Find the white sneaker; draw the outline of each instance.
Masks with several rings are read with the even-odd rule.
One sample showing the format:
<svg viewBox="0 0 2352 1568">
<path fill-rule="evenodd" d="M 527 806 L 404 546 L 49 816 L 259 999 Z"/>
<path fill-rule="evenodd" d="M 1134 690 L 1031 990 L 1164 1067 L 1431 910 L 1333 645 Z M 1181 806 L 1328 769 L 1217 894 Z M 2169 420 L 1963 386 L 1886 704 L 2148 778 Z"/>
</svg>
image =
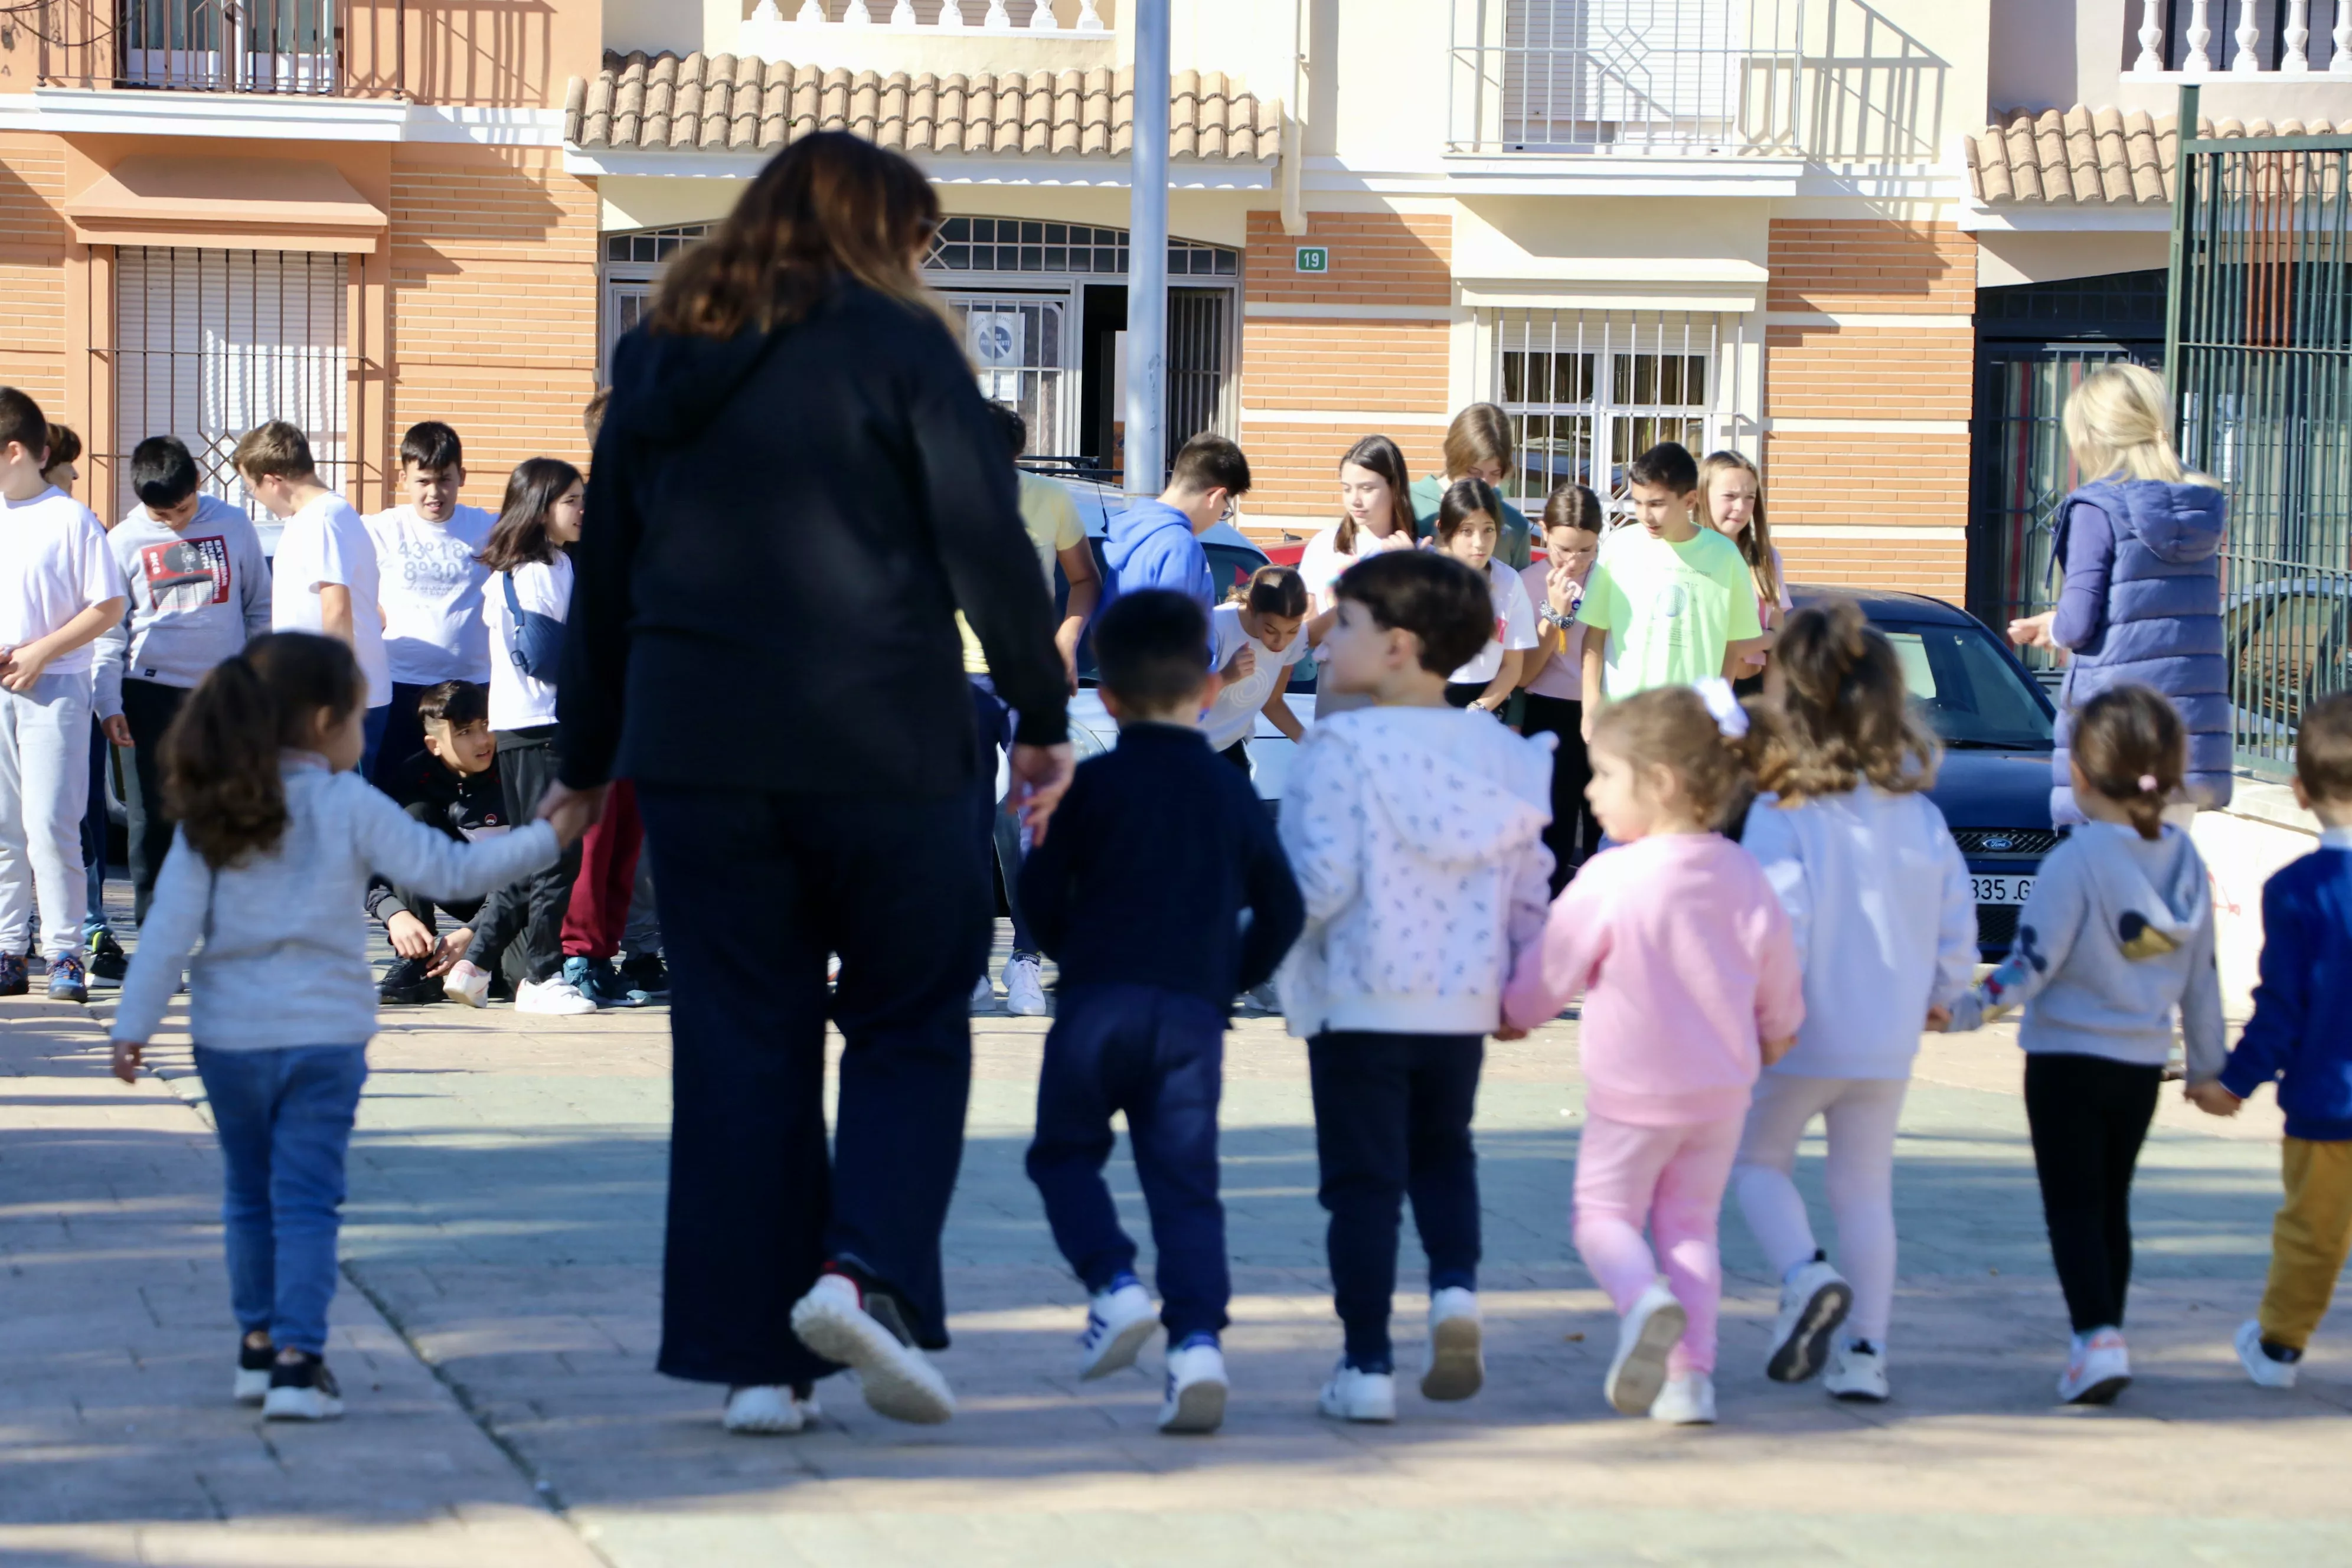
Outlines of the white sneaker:
<svg viewBox="0 0 2352 1568">
<path fill-rule="evenodd" d="M 487 971 L 470 962 L 461 960 L 444 976 L 444 991 L 448 997 L 471 1007 L 479 1008 L 486 1005 L 491 978 Z"/>
<path fill-rule="evenodd" d="M 1433 1293 L 1429 1311 L 1430 1362 L 1420 1384 L 1423 1396 L 1433 1401 L 1459 1401 L 1474 1396 L 1483 1385 L 1482 1327 L 1476 1294 L 1466 1288 L 1448 1287 Z"/>
<path fill-rule="evenodd" d="M 1005 1011 L 1014 1016 L 1042 1016 L 1048 1013 L 1042 981 L 1042 968 L 1039 959 L 1021 954 L 1009 959 L 1002 973 L 1006 990 Z"/>
<path fill-rule="evenodd" d="M 541 1016 L 570 1016 L 592 1015 L 597 1011 L 596 1005 L 568 982 L 557 977 L 541 982 L 523 981 L 517 985 L 514 1007 L 518 1013 Z"/>
<path fill-rule="evenodd" d="M 1711 1375 L 1702 1373 L 1693 1373 L 1667 1380 L 1647 1413 L 1653 1422 L 1679 1426 L 1714 1425 L 1717 1421 L 1716 1399 Z"/>
<path fill-rule="evenodd" d="M 751 1435 L 787 1435 L 801 1432 L 814 1412 L 793 1397 L 789 1386 L 754 1385 L 731 1389 L 721 1419 L 725 1430 Z"/>
<path fill-rule="evenodd" d="M 865 1309 L 857 1283 L 843 1275 L 825 1274 L 793 1307 L 790 1322 L 794 1332 L 815 1353 L 856 1370 L 866 1404 L 884 1416 L 916 1424 L 939 1424 L 955 1414 L 955 1400 L 944 1378 L 918 1348 L 904 1343 Z"/>
<path fill-rule="evenodd" d="M 977 981 L 971 998 L 971 1005 L 974 1008 L 993 1006 L 997 1001 L 993 984 L 984 973 Z"/>
<path fill-rule="evenodd" d="M 2111 1327 L 2072 1338 L 2069 1363 L 2056 1384 L 2060 1398 L 2068 1404 L 2111 1405 L 2131 1380 L 2127 1349 L 2120 1331 Z"/>
<path fill-rule="evenodd" d="M 1786 1384 L 1806 1381 L 1820 1371 L 1828 1354 L 1833 1331 L 1844 1320 L 1852 1303 L 1852 1287 L 1818 1253 L 1814 1260 L 1802 1266 L 1782 1284 L 1771 1350 L 1766 1370 L 1768 1378 Z"/>
<path fill-rule="evenodd" d="M 1087 1322 L 1078 1342 L 1081 1350 L 1079 1373 L 1082 1380 L 1095 1380 L 1132 1365 L 1142 1347 L 1159 1330 L 1160 1322 L 1149 1294 L 1139 1283 L 1130 1282 L 1092 1297 Z"/>
<path fill-rule="evenodd" d="M 1367 1372 L 1347 1366 L 1343 1359 L 1321 1392 L 1318 1405 L 1321 1414 L 1331 1418 L 1365 1423 L 1393 1423 L 1396 1410 L 1394 1381 L 1392 1373 Z"/>
<path fill-rule="evenodd" d="M 2262 1347 L 2261 1327 L 2258 1320 L 2250 1319 L 2241 1325 L 2235 1334 L 2234 1345 L 2242 1364 L 2252 1381 L 2259 1386 L 2282 1389 L 2293 1388 L 2296 1383 L 2297 1366 L 2294 1362 L 2283 1362 L 2273 1359 Z"/>
<path fill-rule="evenodd" d="M 1212 1433 L 1221 1426 L 1229 1387 L 1220 1348 L 1215 1343 L 1175 1349 L 1167 1356 L 1165 1394 L 1158 1420 L 1159 1428 L 1162 1433 L 1189 1435 Z"/>
<path fill-rule="evenodd" d="M 1622 1318 L 1617 1346 L 1604 1382 L 1604 1394 L 1612 1408 L 1622 1414 L 1639 1415 L 1652 1410 L 1665 1383 L 1667 1356 L 1687 1329 L 1687 1314 L 1662 1278 L 1654 1282 Z"/>
<path fill-rule="evenodd" d="M 1824 1392 L 1840 1400 L 1875 1403 L 1884 1402 L 1891 1396 L 1884 1351 L 1869 1342 L 1843 1340 L 1832 1350 L 1822 1378 Z"/>
<path fill-rule="evenodd" d="M 307 1363 L 291 1365 L 282 1363 L 274 1365 L 263 1404 L 265 1420 L 327 1421 L 341 1417 L 344 1407 L 337 1383 L 322 1359 L 312 1357 Z"/>
</svg>

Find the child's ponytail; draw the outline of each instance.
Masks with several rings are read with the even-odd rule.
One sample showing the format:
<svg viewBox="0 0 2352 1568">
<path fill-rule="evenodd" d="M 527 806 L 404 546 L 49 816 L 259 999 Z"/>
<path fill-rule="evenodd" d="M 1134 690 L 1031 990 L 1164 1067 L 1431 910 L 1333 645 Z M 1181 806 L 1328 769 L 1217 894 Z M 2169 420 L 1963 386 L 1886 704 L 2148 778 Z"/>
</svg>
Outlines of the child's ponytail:
<svg viewBox="0 0 2352 1568">
<path fill-rule="evenodd" d="M 2178 713 L 2167 697 L 2146 686 L 2127 683 L 2100 693 L 2074 712 L 2068 746 L 2071 762 L 2092 789 L 2119 805 L 2143 840 L 2159 839 L 2164 809 L 2182 785 L 2185 760 L 2185 731 Z"/>
<path fill-rule="evenodd" d="M 351 647 L 338 639 L 291 631 L 263 636 L 208 673 L 182 708 L 163 739 L 164 804 L 193 847 L 215 871 L 277 845 L 286 830 L 288 815 L 279 759 L 280 750 L 315 746 L 320 716 L 341 723 L 364 697 L 363 679 Z"/>
</svg>

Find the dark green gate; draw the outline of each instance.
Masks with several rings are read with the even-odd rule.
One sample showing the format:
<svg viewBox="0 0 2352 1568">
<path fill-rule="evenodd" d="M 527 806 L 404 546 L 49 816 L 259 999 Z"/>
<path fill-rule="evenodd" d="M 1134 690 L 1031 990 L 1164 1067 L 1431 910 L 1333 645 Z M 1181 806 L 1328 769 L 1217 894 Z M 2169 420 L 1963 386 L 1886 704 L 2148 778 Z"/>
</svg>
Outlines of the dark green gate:
<svg viewBox="0 0 2352 1568">
<path fill-rule="evenodd" d="M 2224 598 L 2240 763 L 2261 772 L 2280 773 L 2291 763 L 2294 729 L 2308 699 L 2352 687 L 2352 135 L 2214 138 L 2197 134 L 2180 142 L 2165 364 L 2176 400 L 2183 459 L 2222 483 L 2231 502 Z M 2180 125 L 2198 127 L 2198 89 L 2182 89 Z"/>
</svg>

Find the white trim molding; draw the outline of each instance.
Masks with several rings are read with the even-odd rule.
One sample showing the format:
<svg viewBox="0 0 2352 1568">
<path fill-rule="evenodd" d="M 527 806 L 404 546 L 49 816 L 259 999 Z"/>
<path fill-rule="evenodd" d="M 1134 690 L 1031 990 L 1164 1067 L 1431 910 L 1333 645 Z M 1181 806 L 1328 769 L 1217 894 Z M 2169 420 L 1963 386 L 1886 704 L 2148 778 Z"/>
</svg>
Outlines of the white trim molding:
<svg viewBox="0 0 2352 1568">
<path fill-rule="evenodd" d="M 1945 331 L 1973 336 L 1974 321 L 1970 314 L 1877 313 L 1849 311 L 1776 310 L 1764 313 L 1763 323 L 1766 327 L 1830 328 L 1873 328 L 1896 330 Z"/>
<path fill-rule="evenodd" d="M 1339 409 L 1267 408 L 1243 405 L 1238 414 L 1243 424 L 1306 425 L 1326 425 L 1378 429 L 1386 426 L 1445 428 L 1454 417 L 1449 412 L 1408 412 Z"/>
<path fill-rule="evenodd" d="M 1991 206 L 1971 200 L 1959 207 L 1956 226 L 1964 232 L 2074 232 L 2095 233 L 2169 232 L 2172 220 L 2171 205 L 2098 205 L 2066 203 L 2046 205 Z"/>
<path fill-rule="evenodd" d="M 1776 539 L 1834 541 L 1912 542 L 1966 544 L 1968 531 L 1965 526 L 1903 525 L 1774 524 L 1771 530 Z"/>
<path fill-rule="evenodd" d="M 388 100 L 352 100 L 313 96 L 40 88 L 28 93 L 0 94 L 0 129 L 62 134 L 100 133 L 353 142 L 419 142 L 561 148 L 564 116 L 562 109 L 514 109 L 425 106 Z"/>
<path fill-rule="evenodd" d="M 1129 188 L 1132 166 L 1126 159 L 1052 155 L 994 157 L 917 153 L 910 155 L 934 183 L 950 184 Z M 565 143 L 563 167 L 572 174 L 749 181 L 773 158 L 773 153 L 735 153 L 625 149 L 583 149 Z M 1179 161 L 1170 163 L 1170 186 L 1177 190 L 1267 191 L 1276 187 L 1275 163 Z"/>
</svg>

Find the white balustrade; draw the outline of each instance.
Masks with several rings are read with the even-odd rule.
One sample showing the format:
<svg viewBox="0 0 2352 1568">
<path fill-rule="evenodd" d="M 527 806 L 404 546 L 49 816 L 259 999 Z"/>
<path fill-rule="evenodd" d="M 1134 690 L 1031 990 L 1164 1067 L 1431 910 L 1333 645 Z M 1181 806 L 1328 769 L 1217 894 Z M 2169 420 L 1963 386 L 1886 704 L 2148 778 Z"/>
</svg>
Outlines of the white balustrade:
<svg viewBox="0 0 2352 1568">
<path fill-rule="evenodd" d="M 2191 80 L 2214 76 L 2225 68 L 2214 57 L 2215 26 L 2227 23 L 2228 0 L 2191 0 L 2184 8 L 2162 0 L 2141 0 L 2138 25 L 2126 42 L 2137 41 L 2137 50 L 2126 76 Z M 2231 77 L 2254 75 L 2306 76 L 2314 74 L 2310 0 L 2237 0 L 2235 24 L 2228 32 L 2227 73 Z M 2338 0 L 2329 37 L 2321 47 L 2329 50 L 2325 70 L 2334 77 L 2352 77 L 2352 0 Z M 2276 65 L 2264 58 L 2263 17 L 2279 19 Z M 2185 9 L 2185 24 L 2175 40 L 2166 38 L 2165 20 Z"/>
<path fill-rule="evenodd" d="M 2239 25 L 2233 34 L 2238 48 L 2232 69 L 2238 74 L 2252 74 L 2262 70 L 2259 50 L 2260 28 L 2254 14 L 2255 0 L 2239 0 Z"/>
<path fill-rule="evenodd" d="M 2161 18 L 2164 13 L 2163 0 L 2142 0 L 2142 22 L 2137 35 L 2141 49 L 2133 68 L 2135 74 L 2158 74 L 2165 69 L 2162 52 L 2163 32 Z"/>
<path fill-rule="evenodd" d="M 1101 13 L 1100 0 L 1080 0 L 1076 20 L 1066 26 L 1056 17 L 1054 0 L 1035 0 L 1026 22 L 1016 23 L 1006 0 L 985 0 L 984 15 L 976 24 L 965 9 L 971 0 L 939 0 L 933 21 L 923 22 L 915 0 L 892 0 L 887 23 L 877 15 L 881 0 L 847 0 L 836 20 L 824 0 L 803 0 L 788 22 L 778 0 L 760 0 L 738 38 L 739 52 L 750 54 L 783 53 L 788 41 L 802 37 L 804 29 L 854 26 L 919 32 L 982 29 L 1000 32 L 1024 30 L 1075 37 L 1108 37 L 1112 30 Z"/>
<path fill-rule="evenodd" d="M 2336 21 L 2331 34 L 2333 51 L 2330 68 L 2332 74 L 2352 76 L 2352 5 L 2347 5 L 2339 0 Z"/>
<path fill-rule="evenodd" d="M 2307 47 L 2309 37 L 2308 22 L 2308 0 L 2290 0 L 2286 22 L 2281 35 L 2284 50 L 2280 69 L 2283 74 L 2307 74 L 2309 68 Z"/>
<path fill-rule="evenodd" d="M 2207 49 L 2213 35 L 2208 22 L 2209 0 L 2192 0 L 2189 25 L 2183 35 L 2189 49 L 2183 68 L 2189 73 L 2210 72 L 2213 68 L 2213 62 Z"/>
</svg>

